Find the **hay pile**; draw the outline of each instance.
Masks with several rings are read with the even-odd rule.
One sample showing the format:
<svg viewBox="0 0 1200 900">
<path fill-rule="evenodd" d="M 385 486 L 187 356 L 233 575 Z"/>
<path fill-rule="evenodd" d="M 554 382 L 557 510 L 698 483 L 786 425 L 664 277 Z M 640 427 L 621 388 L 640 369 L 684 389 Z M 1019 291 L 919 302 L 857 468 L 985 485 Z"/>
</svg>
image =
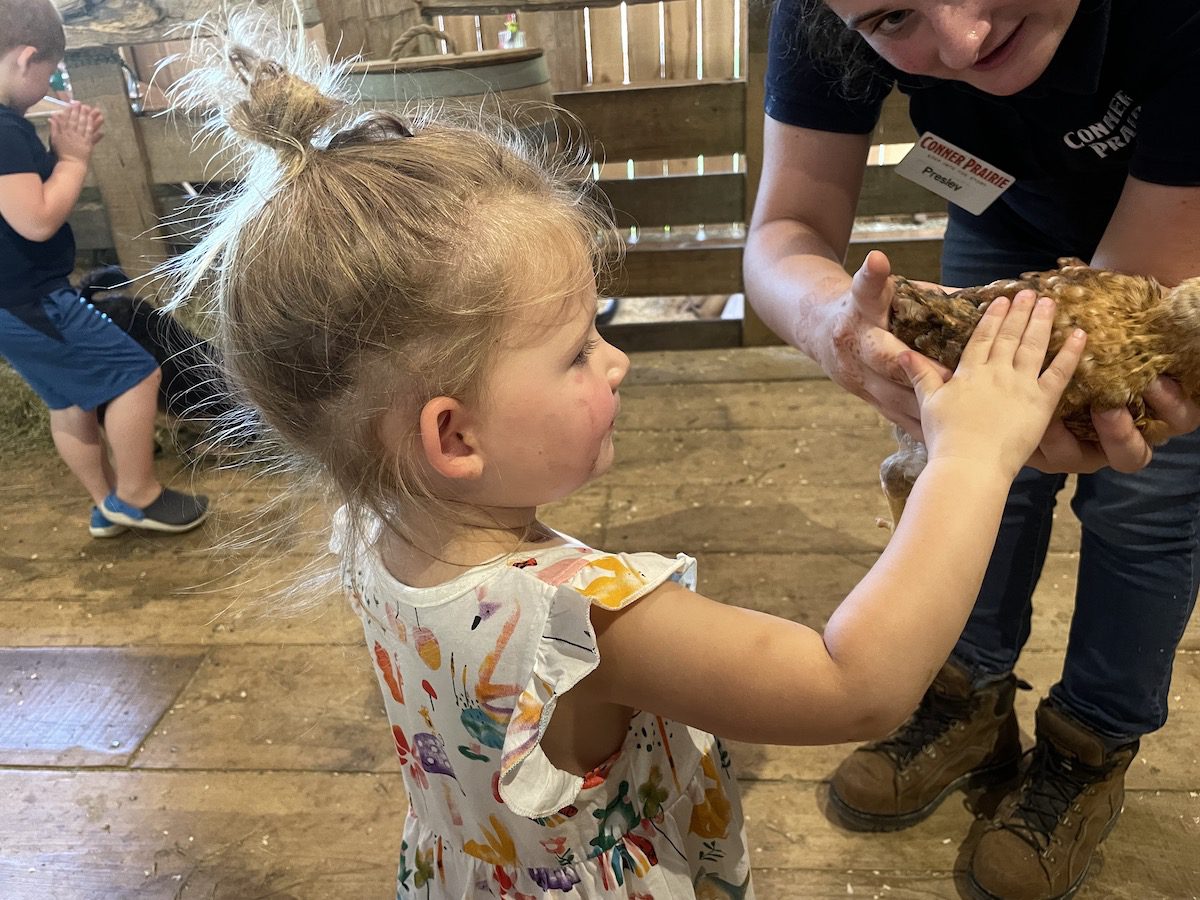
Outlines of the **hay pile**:
<svg viewBox="0 0 1200 900">
<path fill-rule="evenodd" d="M 0 360 L 0 455 L 7 458 L 17 454 L 49 450 L 53 448 L 49 427 L 49 420 L 46 407 L 20 377 L 7 364 Z"/>
</svg>

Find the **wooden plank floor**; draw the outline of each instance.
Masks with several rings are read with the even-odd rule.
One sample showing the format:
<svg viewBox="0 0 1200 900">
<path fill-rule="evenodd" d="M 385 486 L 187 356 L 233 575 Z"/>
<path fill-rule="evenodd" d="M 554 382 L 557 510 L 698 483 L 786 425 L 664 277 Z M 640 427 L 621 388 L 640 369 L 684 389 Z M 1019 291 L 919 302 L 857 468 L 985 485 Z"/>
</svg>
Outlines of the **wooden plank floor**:
<svg viewBox="0 0 1200 900">
<path fill-rule="evenodd" d="M 308 557 L 301 544 L 273 557 L 247 560 L 212 548 L 278 492 L 269 478 L 248 484 L 215 469 L 184 472 L 175 460 L 162 461 L 163 474 L 212 492 L 222 514 L 192 536 L 89 539 L 84 504 L 67 473 L 54 460 L 11 460 L 0 496 L 0 899 L 65 900 L 76 898 L 389 898 L 405 801 L 378 694 L 357 624 L 335 599 L 301 616 L 283 617 L 265 608 L 262 598 L 301 569 Z M 832 385 L 794 352 L 771 348 L 639 355 L 624 389 L 617 469 L 547 515 L 552 524 L 602 547 L 696 553 L 705 592 L 818 626 L 870 565 L 886 540 L 873 521 L 886 510 L 877 492 L 877 464 L 890 449 L 888 431 L 873 412 Z M 925 823 L 895 835 L 859 835 L 838 828 L 826 819 L 824 780 L 848 748 L 733 747 L 746 800 L 760 898 L 954 898 L 990 797 L 954 797 Z M 1200 897 L 1200 625 L 1193 621 L 1177 655 L 1169 726 L 1146 741 L 1129 774 L 1127 808 L 1080 900 Z M 1018 698 L 1023 726 L 1029 734 L 1036 700 L 1057 677 L 1070 620 L 1078 526 L 1063 504 L 1038 596 L 1033 635 L 1018 672 L 1036 688 Z"/>
</svg>

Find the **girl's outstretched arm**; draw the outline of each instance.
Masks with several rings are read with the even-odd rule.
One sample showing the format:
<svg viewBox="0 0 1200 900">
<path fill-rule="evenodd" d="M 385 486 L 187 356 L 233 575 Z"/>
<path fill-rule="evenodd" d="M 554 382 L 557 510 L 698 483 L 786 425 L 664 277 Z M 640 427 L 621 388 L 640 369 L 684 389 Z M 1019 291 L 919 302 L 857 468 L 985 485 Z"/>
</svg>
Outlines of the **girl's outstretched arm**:
<svg viewBox="0 0 1200 900">
<path fill-rule="evenodd" d="M 791 621 L 716 602 L 669 583 L 619 613 L 594 612 L 602 660 L 587 689 L 596 701 L 655 712 L 731 738 L 755 742 L 789 744 L 830 743 L 882 736 L 907 718 L 949 654 L 962 629 L 983 578 L 1011 481 L 1040 438 L 1079 360 L 1085 339 L 1078 331 L 1041 376 L 1054 305 L 1044 298 L 1035 309 L 1032 295 L 994 302 L 978 327 L 953 378 L 948 383 L 917 353 L 902 358 L 919 398 L 931 461 L 917 482 L 901 522 L 880 559 L 832 615 L 823 634 Z"/>
</svg>

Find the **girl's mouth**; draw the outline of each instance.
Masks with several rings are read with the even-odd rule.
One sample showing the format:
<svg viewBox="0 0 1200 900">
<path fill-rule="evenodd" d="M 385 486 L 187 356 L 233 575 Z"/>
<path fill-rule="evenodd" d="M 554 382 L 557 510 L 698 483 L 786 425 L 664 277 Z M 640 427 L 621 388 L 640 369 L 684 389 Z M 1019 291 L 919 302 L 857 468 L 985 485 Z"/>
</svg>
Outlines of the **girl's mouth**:
<svg viewBox="0 0 1200 900">
<path fill-rule="evenodd" d="M 996 68 L 1004 63 L 1012 56 L 1015 49 L 1023 32 L 1025 20 L 1022 20 L 1014 30 L 996 47 L 985 56 L 976 61 L 972 68 L 976 71 L 987 71 Z"/>
</svg>

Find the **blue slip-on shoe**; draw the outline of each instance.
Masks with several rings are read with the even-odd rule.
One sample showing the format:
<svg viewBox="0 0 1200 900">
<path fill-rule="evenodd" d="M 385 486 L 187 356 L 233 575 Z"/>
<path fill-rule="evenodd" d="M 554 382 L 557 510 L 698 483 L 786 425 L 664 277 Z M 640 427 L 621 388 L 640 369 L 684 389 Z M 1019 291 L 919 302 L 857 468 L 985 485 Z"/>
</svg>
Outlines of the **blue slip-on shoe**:
<svg viewBox="0 0 1200 900">
<path fill-rule="evenodd" d="M 111 538 L 124 533 L 129 530 L 127 526 L 110 521 L 98 507 L 93 505 L 91 509 L 89 528 L 89 533 L 96 538 Z"/>
<path fill-rule="evenodd" d="M 102 514 L 112 522 L 138 529 L 174 533 L 186 532 L 200 525 L 208 515 L 208 499 L 204 496 L 187 494 L 164 488 L 157 499 L 144 508 L 138 508 L 119 499 L 114 492 L 104 499 Z"/>
</svg>

